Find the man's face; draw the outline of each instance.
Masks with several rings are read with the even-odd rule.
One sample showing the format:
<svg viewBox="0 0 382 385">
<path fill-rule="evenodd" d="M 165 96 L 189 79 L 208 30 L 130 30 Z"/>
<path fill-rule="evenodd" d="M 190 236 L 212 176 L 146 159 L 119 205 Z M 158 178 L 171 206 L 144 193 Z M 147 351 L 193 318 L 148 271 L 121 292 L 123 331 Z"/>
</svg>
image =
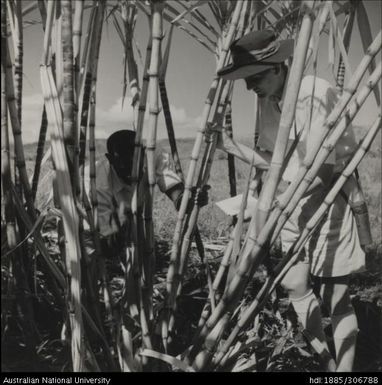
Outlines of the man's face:
<svg viewBox="0 0 382 385">
<path fill-rule="evenodd" d="M 114 151 L 112 154 L 108 154 L 108 158 L 115 171 L 120 179 L 124 182 L 128 184 L 131 182 L 131 178 L 133 162 L 134 150 L 132 149 L 126 149 L 126 153 L 120 154 Z"/>
<path fill-rule="evenodd" d="M 284 74 L 280 67 L 275 67 L 259 73 L 249 77 L 245 78 L 246 85 L 248 90 L 254 90 L 259 98 L 263 98 L 273 96 L 280 96 L 285 81 Z"/>
</svg>

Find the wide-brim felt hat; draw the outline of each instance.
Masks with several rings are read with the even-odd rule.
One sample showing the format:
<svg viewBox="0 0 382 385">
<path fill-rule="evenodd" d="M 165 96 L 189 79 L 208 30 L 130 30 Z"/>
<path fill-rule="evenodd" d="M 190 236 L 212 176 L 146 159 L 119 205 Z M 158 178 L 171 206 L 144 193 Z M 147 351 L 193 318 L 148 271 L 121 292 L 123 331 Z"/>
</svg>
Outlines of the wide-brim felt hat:
<svg viewBox="0 0 382 385">
<path fill-rule="evenodd" d="M 276 64 L 284 62 L 289 57 L 293 54 L 294 46 L 294 40 L 290 39 L 278 41 L 275 33 L 270 30 L 263 30 L 261 31 L 254 31 L 247 34 L 241 38 L 233 42 L 230 47 L 232 59 L 232 63 L 219 70 L 217 74 L 227 80 L 234 80 L 248 77 L 264 71 L 271 68 Z"/>
</svg>

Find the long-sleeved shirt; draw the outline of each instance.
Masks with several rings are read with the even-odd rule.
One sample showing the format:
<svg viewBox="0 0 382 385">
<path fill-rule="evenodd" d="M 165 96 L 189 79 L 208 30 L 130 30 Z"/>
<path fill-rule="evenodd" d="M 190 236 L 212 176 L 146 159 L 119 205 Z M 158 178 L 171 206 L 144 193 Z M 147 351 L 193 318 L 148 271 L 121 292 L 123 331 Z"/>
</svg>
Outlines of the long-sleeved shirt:
<svg viewBox="0 0 382 385">
<path fill-rule="evenodd" d="M 108 236 L 118 232 L 120 226 L 124 225 L 129 219 L 134 191 L 133 186 L 125 183 L 120 179 L 106 157 L 97 162 L 96 167 L 96 184 L 98 207 L 98 223 L 101 236 Z M 173 170 L 169 154 L 165 152 L 161 149 L 157 149 L 155 156 L 155 161 L 156 183 L 160 190 L 164 193 L 176 185 L 182 182 L 181 180 Z M 142 179 L 138 187 L 137 202 L 138 208 L 142 208 L 144 203 L 148 187 L 147 166 L 145 160 Z M 86 187 L 89 189 L 88 177 L 87 179 Z"/>
</svg>

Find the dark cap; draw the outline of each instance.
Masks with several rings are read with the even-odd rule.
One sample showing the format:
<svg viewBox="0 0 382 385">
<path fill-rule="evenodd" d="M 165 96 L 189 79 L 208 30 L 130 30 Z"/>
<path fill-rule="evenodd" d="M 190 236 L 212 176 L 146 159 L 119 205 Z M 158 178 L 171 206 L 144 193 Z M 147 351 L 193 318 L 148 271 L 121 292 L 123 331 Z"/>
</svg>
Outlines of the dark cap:
<svg viewBox="0 0 382 385">
<path fill-rule="evenodd" d="M 120 130 L 113 133 L 107 140 L 107 150 L 110 154 L 115 152 L 119 154 L 125 153 L 127 149 L 130 150 L 134 147 L 136 134 L 135 131 L 129 130 Z"/>
</svg>

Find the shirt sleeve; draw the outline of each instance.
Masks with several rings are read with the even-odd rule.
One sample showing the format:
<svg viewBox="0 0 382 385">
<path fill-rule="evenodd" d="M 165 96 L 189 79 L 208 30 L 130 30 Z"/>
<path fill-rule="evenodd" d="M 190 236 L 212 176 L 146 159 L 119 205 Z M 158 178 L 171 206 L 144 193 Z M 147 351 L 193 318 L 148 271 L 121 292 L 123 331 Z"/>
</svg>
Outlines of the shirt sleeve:
<svg viewBox="0 0 382 385">
<path fill-rule="evenodd" d="M 115 233 L 119 230 L 115 217 L 115 208 L 114 208 L 112 192 L 109 181 L 109 167 L 106 160 L 97 163 L 96 167 L 97 205 L 97 215 L 99 231 L 101 235 L 105 237 Z M 85 170 L 85 181 L 86 191 L 89 196 L 89 188 L 90 182 L 88 174 L 88 170 Z"/>
<path fill-rule="evenodd" d="M 171 188 L 180 183 L 182 183 L 182 181 L 179 177 L 174 170 L 174 165 L 172 160 L 167 152 L 160 148 L 158 148 L 155 154 L 156 181 L 160 191 L 165 193 L 167 191 Z"/>
<path fill-rule="evenodd" d="M 291 146 L 299 134 L 300 134 L 296 148 L 290 159 L 282 178 L 287 181 L 292 181 L 295 176 L 297 171 L 301 166 L 307 154 L 311 153 L 318 141 L 321 141 L 325 132 L 325 123 L 337 100 L 337 94 L 327 81 L 313 76 L 306 76 L 302 81 L 296 107 L 295 120 L 290 132 L 289 141 L 289 146 Z M 336 155 L 334 149 L 325 160 L 325 164 L 335 165 L 336 161 Z"/>
<path fill-rule="evenodd" d="M 98 212 L 98 219 L 99 231 L 101 235 L 105 237 L 118 232 L 119 230 L 116 219 L 115 220 L 116 214 L 113 203 L 112 196 L 109 190 L 104 189 L 100 188 L 97 188 Z"/>
</svg>

